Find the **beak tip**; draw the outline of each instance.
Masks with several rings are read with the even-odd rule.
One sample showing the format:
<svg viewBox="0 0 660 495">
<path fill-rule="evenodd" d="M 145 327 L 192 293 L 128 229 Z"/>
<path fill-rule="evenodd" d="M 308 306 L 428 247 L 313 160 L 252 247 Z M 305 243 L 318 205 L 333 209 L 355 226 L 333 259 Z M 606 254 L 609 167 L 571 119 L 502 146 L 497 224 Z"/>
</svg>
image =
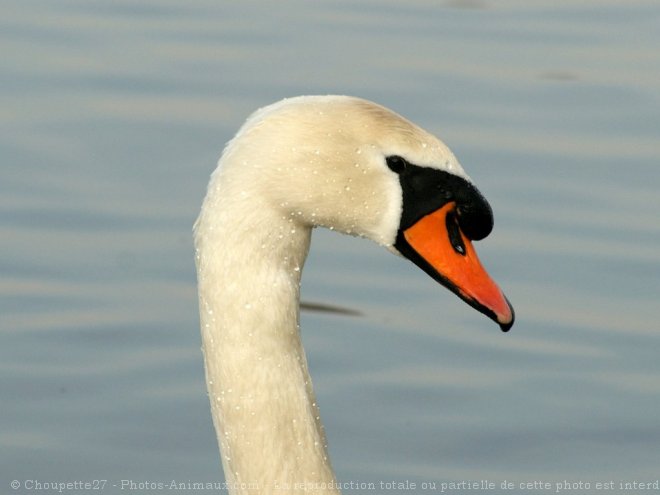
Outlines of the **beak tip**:
<svg viewBox="0 0 660 495">
<path fill-rule="evenodd" d="M 511 304 L 506 297 L 504 297 L 510 312 L 510 314 L 505 316 L 504 321 L 502 321 L 498 317 L 497 322 L 500 326 L 501 331 L 505 333 L 509 331 L 512 327 L 515 321 L 515 313 L 513 308 Z"/>
<path fill-rule="evenodd" d="M 499 323 L 501 331 L 505 333 L 509 331 L 513 325 L 514 321 L 512 320 L 508 323 Z"/>
</svg>

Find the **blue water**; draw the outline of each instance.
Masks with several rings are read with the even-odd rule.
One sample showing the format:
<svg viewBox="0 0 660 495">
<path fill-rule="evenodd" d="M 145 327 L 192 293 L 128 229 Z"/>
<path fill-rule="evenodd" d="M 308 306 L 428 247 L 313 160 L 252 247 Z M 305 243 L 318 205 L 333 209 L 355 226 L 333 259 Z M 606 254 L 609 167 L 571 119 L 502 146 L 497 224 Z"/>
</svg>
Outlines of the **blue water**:
<svg viewBox="0 0 660 495">
<path fill-rule="evenodd" d="M 613 482 L 611 493 L 647 493 L 658 490 L 621 489 L 619 482 L 651 483 L 660 478 L 660 193 L 660 4 L 651 1 L 597 2 L 486 0 L 346 2 L 87 1 L 8 0 L 0 20 L 0 403 L 0 492 L 33 493 L 37 482 L 107 480 L 104 493 L 122 493 L 122 479 L 140 483 L 222 481 L 203 378 L 190 233 L 207 181 L 224 144 L 252 110 L 289 95 L 321 93 L 353 94 L 383 103 L 442 137 L 495 208 L 494 234 L 477 245 L 481 259 L 517 309 L 518 323 L 507 335 L 410 264 L 365 241 L 318 230 L 303 278 L 303 299 L 358 309 L 362 318 L 309 312 L 303 315 L 303 333 L 335 469 L 341 482 L 409 482 L 376 492 L 440 493 L 441 482 L 487 480 L 497 486 L 479 493 L 555 493 L 557 483 L 572 482 L 564 493 L 603 493 L 595 484 Z M 521 482 L 550 482 L 552 489 L 519 487 Z M 514 483 L 514 490 L 501 491 L 504 480 Z"/>
</svg>

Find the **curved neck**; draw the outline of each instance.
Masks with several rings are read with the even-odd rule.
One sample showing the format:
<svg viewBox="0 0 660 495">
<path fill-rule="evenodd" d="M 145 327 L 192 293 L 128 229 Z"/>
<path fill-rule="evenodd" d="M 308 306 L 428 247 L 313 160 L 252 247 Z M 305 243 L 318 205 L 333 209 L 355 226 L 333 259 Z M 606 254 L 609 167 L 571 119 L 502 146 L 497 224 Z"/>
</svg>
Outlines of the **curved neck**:
<svg viewBox="0 0 660 495">
<path fill-rule="evenodd" d="M 335 478 L 328 458 L 325 438 L 299 333 L 299 283 L 311 236 L 310 228 L 296 223 L 293 217 L 251 204 L 248 209 L 208 195 L 195 229 L 196 258 L 198 275 L 201 329 L 208 391 L 226 479 L 230 493 L 334 493 Z"/>
</svg>

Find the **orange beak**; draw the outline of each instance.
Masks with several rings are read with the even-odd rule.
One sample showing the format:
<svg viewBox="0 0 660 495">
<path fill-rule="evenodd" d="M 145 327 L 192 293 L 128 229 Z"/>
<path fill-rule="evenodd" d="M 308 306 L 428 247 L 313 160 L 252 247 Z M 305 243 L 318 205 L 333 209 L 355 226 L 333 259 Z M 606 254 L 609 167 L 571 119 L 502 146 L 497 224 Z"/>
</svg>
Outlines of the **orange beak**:
<svg viewBox="0 0 660 495">
<path fill-rule="evenodd" d="M 455 202 L 450 202 L 439 209 L 423 217 L 403 232 L 403 236 L 408 244 L 422 260 L 415 261 L 431 275 L 473 307 L 496 321 L 504 332 L 509 330 L 513 324 L 515 316 L 512 307 L 500 289 L 484 269 L 479 260 L 470 240 L 463 234 L 458 224 Z M 423 260 L 425 267 L 419 262 Z"/>
</svg>

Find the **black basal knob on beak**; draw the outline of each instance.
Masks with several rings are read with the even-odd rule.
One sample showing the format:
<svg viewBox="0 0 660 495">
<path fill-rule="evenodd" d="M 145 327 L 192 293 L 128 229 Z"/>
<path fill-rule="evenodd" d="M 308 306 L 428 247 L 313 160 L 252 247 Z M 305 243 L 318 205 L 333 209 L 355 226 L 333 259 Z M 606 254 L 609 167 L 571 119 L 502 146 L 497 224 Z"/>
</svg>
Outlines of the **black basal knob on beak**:
<svg viewBox="0 0 660 495">
<path fill-rule="evenodd" d="M 489 204 L 476 187 L 471 184 L 466 182 L 463 187 L 456 191 L 456 197 L 458 221 L 462 232 L 471 240 L 477 241 L 486 237 L 491 233 L 494 223 L 493 213 Z"/>
</svg>

